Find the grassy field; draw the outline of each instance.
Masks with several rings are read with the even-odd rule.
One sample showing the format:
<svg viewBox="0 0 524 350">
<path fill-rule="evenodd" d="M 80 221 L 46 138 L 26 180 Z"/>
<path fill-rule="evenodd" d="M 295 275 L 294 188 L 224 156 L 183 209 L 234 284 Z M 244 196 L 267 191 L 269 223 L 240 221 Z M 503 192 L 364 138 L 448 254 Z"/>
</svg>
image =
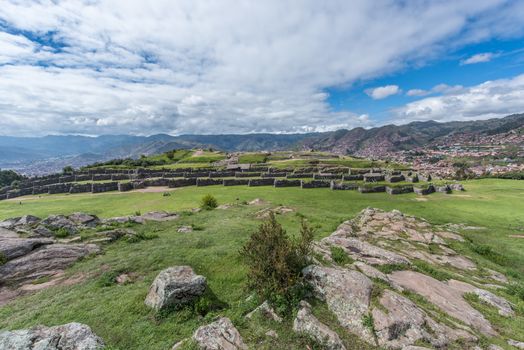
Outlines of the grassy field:
<svg viewBox="0 0 524 350">
<path fill-rule="evenodd" d="M 437 225 L 450 222 L 484 227 L 468 233 L 471 243 L 464 243 L 456 247 L 473 257 L 484 266 L 504 272 L 510 271 L 512 280 L 524 283 L 524 239 L 510 237 L 510 235 L 524 235 L 524 181 L 485 179 L 462 182 L 468 191 L 449 195 L 436 193 L 426 197 L 419 197 L 413 194 L 391 196 L 383 193 L 361 194 L 355 191 L 331 191 L 327 189 L 312 189 L 260 187 L 191 187 L 174 190 L 169 197 L 163 197 L 161 193 L 114 193 L 43 196 L 39 198 L 0 202 L 0 219 L 31 213 L 38 216 L 79 211 L 93 213 L 105 217 L 133 214 L 137 211 L 163 210 L 183 212 L 182 219 L 167 223 L 152 223 L 136 227 L 136 230 L 157 234 L 158 238 L 135 243 L 119 242 L 104 246 L 104 254 L 81 261 L 68 271 L 68 275 L 85 277 L 82 282 L 71 286 L 57 286 L 20 299 L 0 309 L 0 329 L 24 328 L 40 323 L 50 325 L 76 321 L 88 324 L 114 349 L 168 349 L 176 342 L 191 335 L 195 328 L 210 321 L 217 315 L 225 315 L 231 318 L 247 342 L 259 349 L 289 349 L 304 348 L 309 340 L 294 335 L 290 330 L 292 319 L 279 325 L 258 319 L 248 322 L 242 316 L 254 306 L 245 301 L 249 293 L 244 289 L 246 272 L 238 253 L 241 246 L 260 222 L 254 213 L 266 206 L 245 206 L 245 201 L 260 198 L 270 202 L 272 206 L 283 205 L 293 208 L 294 212 L 277 217 L 291 235 L 298 233 L 300 220 L 304 217 L 316 228 L 316 238 L 326 237 L 343 221 L 349 219 L 365 207 L 375 207 L 387 210 L 398 209 L 408 214 L 422 217 Z M 155 314 L 146 308 L 143 302 L 151 282 L 160 270 L 178 264 L 189 264 L 199 273 L 207 277 L 211 292 L 206 298 L 221 309 L 212 311 L 203 317 L 197 317 L 188 310 L 162 315 Z M 524 302 L 507 295 L 517 306 L 517 318 L 502 321 L 497 315 L 487 315 L 503 335 L 524 341 Z M 208 193 L 214 195 L 220 204 L 231 203 L 236 205 L 229 209 L 190 213 L 189 209 L 197 207 L 202 196 Z M 108 277 L 123 271 L 132 273 L 136 277 L 133 283 L 122 285 L 113 284 Z M 315 310 L 317 317 L 336 329 L 336 322 L 323 305 L 316 303 Z M 364 345 L 347 335 L 348 349 L 366 349 Z M 279 332 L 278 344 L 263 334 L 270 328 Z M 180 225 L 192 225 L 196 231 L 188 234 L 176 233 Z M 488 254 L 476 247 L 489 247 Z"/>
</svg>

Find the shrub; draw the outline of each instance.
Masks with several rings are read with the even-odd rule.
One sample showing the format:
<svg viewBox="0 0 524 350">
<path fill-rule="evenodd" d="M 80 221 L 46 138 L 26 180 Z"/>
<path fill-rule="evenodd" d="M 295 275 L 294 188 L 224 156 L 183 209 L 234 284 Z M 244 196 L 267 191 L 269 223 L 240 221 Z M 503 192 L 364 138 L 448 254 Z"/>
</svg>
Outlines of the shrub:
<svg viewBox="0 0 524 350">
<path fill-rule="evenodd" d="M 200 207 L 205 210 L 210 210 L 214 209 L 218 206 L 218 202 L 216 198 L 213 196 L 209 194 L 207 194 L 201 199 L 201 203 Z"/>
<path fill-rule="evenodd" d="M 302 280 L 301 271 L 308 263 L 308 257 L 311 252 L 311 246 L 313 238 L 313 229 L 303 220 L 299 238 L 295 240 L 290 239 L 281 225 L 277 221 L 272 211 L 267 220 L 260 225 L 257 231 L 252 234 L 249 240 L 243 247 L 240 252 L 249 268 L 248 275 L 248 287 L 256 292 L 262 300 L 266 299 L 277 306 L 278 310 L 283 313 L 288 313 L 305 293 L 305 288 Z"/>
<path fill-rule="evenodd" d="M 330 249 L 332 259 L 339 265 L 343 266 L 349 264 L 353 262 L 353 259 L 350 257 L 348 255 L 341 247 L 336 246 L 332 246 Z"/>
</svg>

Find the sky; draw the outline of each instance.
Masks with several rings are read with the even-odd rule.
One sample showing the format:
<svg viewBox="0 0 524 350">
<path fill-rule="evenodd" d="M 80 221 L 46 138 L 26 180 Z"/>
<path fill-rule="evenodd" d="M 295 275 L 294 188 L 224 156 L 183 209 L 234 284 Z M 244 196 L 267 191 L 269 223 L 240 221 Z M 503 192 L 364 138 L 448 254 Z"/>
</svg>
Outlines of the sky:
<svg viewBox="0 0 524 350">
<path fill-rule="evenodd" d="M 363 0 L 266 0 L 262 1 L 222 0 L 91 0 L 45 1 L 3 0 L 0 9 L 0 135 L 21 136 L 40 136 L 50 134 L 166 134 L 274 133 L 316 132 L 432 120 L 438 121 L 487 119 L 524 111 L 524 1 L 494 0 L 413 1 Z"/>
</svg>

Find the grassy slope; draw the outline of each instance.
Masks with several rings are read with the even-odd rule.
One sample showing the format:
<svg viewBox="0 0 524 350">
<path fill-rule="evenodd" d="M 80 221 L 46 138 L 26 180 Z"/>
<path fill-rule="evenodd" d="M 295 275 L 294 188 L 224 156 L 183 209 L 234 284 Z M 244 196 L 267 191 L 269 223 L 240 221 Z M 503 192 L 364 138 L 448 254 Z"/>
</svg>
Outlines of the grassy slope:
<svg viewBox="0 0 524 350">
<path fill-rule="evenodd" d="M 219 210 L 183 216 L 181 220 L 170 223 L 150 224 L 136 229 L 157 232 L 159 238 L 132 244 L 119 242 L 105 247 L 105 254 L 78 263 L 67 273 L 76 274 L 81 272 L 91 276 L 84 282 L 70 287 L 56 287 L 22 298 L 0 310 L 0 329 L 28 327 L 38 323 L 53 324 L 75 321 L 87 323 L 111 345 L 119 349 L 167 349 L 177 341 L 190 335 L 198 325 L 208 322 L 215 315 L 222 314 L 230 316 L 248 342 L 258 344 L 257 348 L 280 348 L 262 335 L 271 327 L 279 331 L 281 348 L 301 348 L 305 340 L 296 337 L 289 332 L 290 321 L 282 326 L 269 325 L 262 322 L 246 323 L 241 315 L 249 309 L 243 301 L 247 295 L 243 289 L 245 270 L 237 255 L 238 249 L 258 223 L 252 214 L 261 208 L 239 205 L 226 211 Z M 330 234 L 340 222 L 350 218 L 363 208 L 370 206 L 388 210 L 397 209 L 409 214 L 423 217 L 436 224 L 451 222 L 487 227 L 469 234 L 475 242 L 490 245 L 495 251 L 504 254 L 517 275 L 524 276 L 524 239 L 510 238 L 510 234 L 523 233 L 524 221 L 524 182 L 487 179 L 464 182 L 468 192 L 450 195 L 434 194 L 419 202 L 414 194 L 394 196 L 383 194 L 360 194 L 354 191 L 331 191 L 327 189 L 303 190 L 295 188 L 274 188 L 270 187 L 250 188 L 242 186 L 227 188 L 216 186 L 204 188 L 189 187 L 174 191 L 170 197 L 162 197 L 162 193 L 135 193 L 91 195 L 47 196 L 33 200 L 0 202 L 0 219 L 28 213 L 42 216 L 52 213 L 68 213 L 76 211 L 86 211 L 106 217 L 158 209 L 178 211 L 198 206 L 198 201 L 204 194 L 211 193 L 222 203 L 240 202 L 258 197 L 269 201 L 274 205 L 285 205 L 295 208 L 300 215 L 290 214 L 278 217 L 291 234 L 296 233 L 302 214 L 317 228 L 317 238 Z M 188 264 L 207 277 L 211 289 L 218 299 L 230 305 L 227 309 L 209 315 L 202 321 L 184 312 L 175 313 L 161 319 L 156 318 L 143 304 L 149 285 L 160 269 L 177 264 Z M 100 271 L 130 270 L 140 276 L 134 284 L 101 287 L 98 283 Z M 517 325 L 523 321 L 521 315 L 514 320 L 504 321 L 504 334 L 524 341 L 524 328 Z M 176 233 L 177 226 L 190 223 L 202 229 L 189 234 Z M 321 307 L 317 307 L 318 316 L 334 327 L 333 318 Z M 503 271 L 507 268 L 492 263 L 479 256 L 474 257 L 488 266 Z M 355 343 L 352 348 L 362 348 L 361 344 Z"/>
</svg>

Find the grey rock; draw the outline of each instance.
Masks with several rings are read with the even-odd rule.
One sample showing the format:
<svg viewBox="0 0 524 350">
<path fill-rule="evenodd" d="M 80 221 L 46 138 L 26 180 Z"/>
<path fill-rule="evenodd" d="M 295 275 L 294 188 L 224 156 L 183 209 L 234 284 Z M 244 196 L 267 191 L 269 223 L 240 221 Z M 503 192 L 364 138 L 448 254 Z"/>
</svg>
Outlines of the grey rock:
<svg viewBox="0 0 524 350">
<path fill-rule="evenodd" d="M 264 303 L 263 303 L 255 309 L 246 315 L 246 318 L 250 319 L 251 318 L 257 313 L 259 313 L 266 318 L 278 322 L 282 322 L 282 318 L 276 314 L 276 313 L 273 308 L 269 305 L 268 301 L 264 301 Z"/>
<path fill-rule="evenodd" d="M 52 230 L 58 230 L 62 229 L 66 230 L 69 234 L 73 234 L 77 233 L 77 225 L 72 221 L 63 215 L 49 215 L 46 219 L 42 220 L 41 224 L 48 228 Z"/>
<path fill-rule="evenodd" d="M 303 270 L 304 277 L 312 287 L 316 296 L 320 299 L 326 301 L 328 307 L 335 315 L 341 325 L 349 331 L 357 335 L 369 343 L 374 345 L 375 341 L 374 337 L 370 329 L 363 324 L 363 317 L 368 314 L 372 288 L 373 285 L 370 279 L 360 272 L 353 270 L 348 270 L 310 265 Z"/>
<path fill-rule="evenodd" d="M 524 342 L 517 341 L 512 339 L 510 339 L 506 342 L 510 345 L 519 349 L 524 349 Z"/>
<path fill-rule="evenodd" d="M 29 226 L 38 224 L 41 220 L 41 219 L 35 216 L 31 215 L 25 215 L 21 217 L 16 223 L 17 226 L 21 225 L 24 226 Z"/>
<path fill-rule="evenodd" d="M 420 273 L 412 271 L 396 271 L 389 275 L 389 278 L 404 288 L 423 296 L 429 301 L 451 316 L 456 318 L 473 327 L 483 334 L 489 336 L 496 336 L 497 332 L 492 327 L 488 320 L 478 311 L 469 305 L 462 297 L 463 291 L 456 289 L 445 283 Z"/>
<path fill-rule="evenodd" d="M 27 238 L 0 238 L 0 253 L 8 259 L 6 260 L 11 260 L 16 258 L 27 254 L 33 250 L 43 245 L 52 244 L 54 240 L 43 238 L 37 239 Z"/>
<path fill-rule="evenodd" d="M 40 225 L 33 229 L 31 234 L 29 235 L 36 237 L 53 237 L 54 235 L 53 231 L 49 230 L 49 229 L 42 225 Z"/>
<path fill-rule="evenodd" d="M 16 225 L 17 222 L 19 221 L 20 217 L 13 217 L 15 218 L 10 218 L 0 222 L 0 228 L 9 229 L 9 230 L 13 229 Z"/>
<path fill-rule="evenodd" d="M 80 244 L 51 244 L 39 248 L 25 255 L 9 261 L 5 264 L 0 266 L 0 285 L 5 284 L 12 284 L 30 281 L 41 277 L 54 275 L 68 267 L 81 258 L 99 252 L 98 246 L 91 244 L 84 245 Z"/>
<path fill-rule="evenodd" d="M 99 350 L 105 347 L 102 339 L 92 332 L 89 326 L 78 323 L 70 323 L 68 324 L 53 327 L 37 326 L 31 329 L 0 332 L 0 349 L 19 350 Z"/>
<path fill-rule="evenodd" d="M 80 212 L 76 212 L 68 216 L 68 219 L 72 221 L 74 223 L 78 225 L 80 225 L 88 227 L 93 227 L 97 226 L 100 222 L 100 220 L 97 216 L 84 213 Z"/>
<path fill-rule="evenodd" d="M 160 272 L 151 285 L 149 292 L 145 300 L 146 305 L 157 310 L 172 306 L 177 306 L 189 303 L 199 297 L 205 292 L 207 285 L 205 277 L 195 274 L 192 268 L 188 266 L 177 266 L 168 268 Z"/>
<path fill-rule="evenodd" d="M 240 334 L 229 319 L 225 317 L 221 317 L 216 321 L 210 324 L 198 328 L 194 334 L 193 338 L 202 350 L 247 350 L 248 348 L 244 342 Z"/>
<path fill-rule="evenodd" d="M 293 330 L 298 333 L 304 333 L 314 338 L 317 342 L 321 344 L 323 349 L 330 350 L 344 350 L 346 349 L 337 333 L 328 328 L 329 327 L 322 323 L 312 314 L 311 305 L 305 301 L 301 301 L 299 305 L 299 310 L 293 324 Z"/>
<path fill-rule="evenodd" d="M 387 348 L 396 349 L 403 349 L 407 346 L 414 345 L 418 341 L 424 341 L 429 343 L 438 348 L 444 348 L 450 343 L 460 339 L 468 341 L 476 341 L 475 337 L 464 331 L 460 330 L 454 330 L 442 324 L 436 322 L 410 300 L 390 290 L 385 290 L 379 301 L 383 309 L 379 308 L 375 308 L 372 313 L 374 322 L 374 326 L 379 345 Z"/>
</svg>

